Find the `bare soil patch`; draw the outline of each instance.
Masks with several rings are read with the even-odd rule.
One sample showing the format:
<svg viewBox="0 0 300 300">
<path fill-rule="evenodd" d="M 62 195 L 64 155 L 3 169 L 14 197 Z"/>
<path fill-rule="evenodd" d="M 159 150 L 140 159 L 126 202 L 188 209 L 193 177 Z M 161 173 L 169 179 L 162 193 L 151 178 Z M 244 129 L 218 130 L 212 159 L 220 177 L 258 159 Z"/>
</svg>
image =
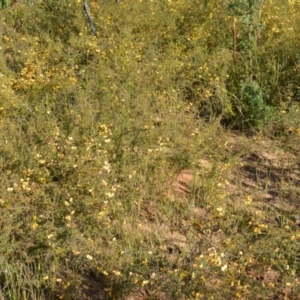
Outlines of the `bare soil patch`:
<svg viewBox="0 0 300 300">
<path fill-rule="evenodd" d="M 271 206 L 277 209 L 291 211 L 298 209 L 300 206 L 300 178 L 299 159 L 295 154 L 284 149 L 284 145 L 272 140 L 263 138 L 250 138 L 232 135 L 230 138 L 228 144 L 232 152 L 238 153 L 236 166 L 233 169 L 229 177 L 230 187 L 230 191 L 232 199 L 241 199 L 250 194 L 255 203 Z"/>
</svg>

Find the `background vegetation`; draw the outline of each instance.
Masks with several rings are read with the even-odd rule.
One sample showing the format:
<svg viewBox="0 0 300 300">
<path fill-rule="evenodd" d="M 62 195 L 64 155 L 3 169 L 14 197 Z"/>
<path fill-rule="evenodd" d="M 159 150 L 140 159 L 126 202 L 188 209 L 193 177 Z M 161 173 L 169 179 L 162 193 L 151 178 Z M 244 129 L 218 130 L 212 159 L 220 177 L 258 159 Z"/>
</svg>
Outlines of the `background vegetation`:
<svg viewBox="0 0 300 300">
<path fill-rule="evenodd" d="M 297 209 L 284 210 L 250 204 L 255 197 L 251 193 L 241 195 L 236 202 L 231 200 L 228 188 L 231 173 L 241 154 L 247 155 L 248 145 L 238 151 L 227 146 L 230 129 L 279 142 L 279 148 L 294 154 L 298 175 L 300 163 L 297 145 L 299 133 L 300 69 L 300 5 L 299 1 L 245 0 L 220 1 L 178 0 L 125 0 L 118 4 L 106 0 L 88 1 L 97 31 L 96 37 L 92 33 L 81 1 L 52 0 L 26 1 L 0 1 L 0 53 L 0 166 L 1 170 L 0 221 L 0 299 L 129 299 L 141 292 L 150 299 L 299 299 L 299 228 L 292 218 Z M 172 192 L 172 184 L 179 172 L 188 169 L 195 175 L 184 196 Z M 199 159 L 209 159 L 211 168 L 202 168 Z M 284 173 L 277 181 L 283 183 Z"/>
</svg>

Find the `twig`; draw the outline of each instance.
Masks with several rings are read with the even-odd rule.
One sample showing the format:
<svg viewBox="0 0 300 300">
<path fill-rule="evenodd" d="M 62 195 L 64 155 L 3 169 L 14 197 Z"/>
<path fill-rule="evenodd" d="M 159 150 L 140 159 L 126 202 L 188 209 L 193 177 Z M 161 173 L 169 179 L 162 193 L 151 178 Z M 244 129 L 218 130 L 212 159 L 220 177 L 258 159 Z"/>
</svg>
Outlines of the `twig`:
<svg viewBox="0 0 300 300">
<path fill-rule="evenodd" d="M 86 1 L 84 0 L 83 0 L 84 10 L 86 12 L 90 26 L 92 31 L 94 35 L 97 35 L 96 29 L 93 22 L 89 8 L 89 7 Z"/>
</svg>

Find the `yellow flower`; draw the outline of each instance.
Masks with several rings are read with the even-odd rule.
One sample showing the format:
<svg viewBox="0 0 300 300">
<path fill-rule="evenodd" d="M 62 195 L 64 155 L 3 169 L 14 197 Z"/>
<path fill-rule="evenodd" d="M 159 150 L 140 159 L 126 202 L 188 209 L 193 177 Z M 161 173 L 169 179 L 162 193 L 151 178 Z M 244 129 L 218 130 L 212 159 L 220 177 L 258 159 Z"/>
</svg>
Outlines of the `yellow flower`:
<svg viewBox="0 0 300 300">
<path fill-rule="evenodd" d="M 121 272 L 120 271 L 114 270 L 113 273 L 114 275 L 119 276 L 121 275 Z"/>
<path fill-rule="evenodd" d="M 149 280 L 144 280 L 144 282 L 143 280 L 141 285 L 144 286 L 148 284 L 149 282 Z"/>
<path fill-rule="evenodd" d="M 71 221 L 71 216 L 69 215 L 64 218 L 68 221 Z"/>
<path fill-rule="evenodd" d="M 221 269 L 224 273 L 228 268 L 228 267 L 225 263 L 225 265 L 221 267 Z"/>
<path fill-rule="evenodd" d="M 34 231 L 38 226 L 38 225 L 35 221 L 31 226 L 31 227 Z"/>
</svg>

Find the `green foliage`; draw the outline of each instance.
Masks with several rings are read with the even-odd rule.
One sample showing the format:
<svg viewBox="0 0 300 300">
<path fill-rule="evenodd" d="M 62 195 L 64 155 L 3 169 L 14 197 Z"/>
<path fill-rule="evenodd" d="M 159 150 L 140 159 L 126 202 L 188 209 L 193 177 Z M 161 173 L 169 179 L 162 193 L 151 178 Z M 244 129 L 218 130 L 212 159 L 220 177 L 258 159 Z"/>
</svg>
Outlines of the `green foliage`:
<svg viewBox="0 0 300 300">
<path fill-rule="evenodd" d="M 7 0 L 1 0 L 0 4 L 0 8 L 6 8 L 8 5 L 9 1 Z"/>
<path fill-rule="evenodd" d="M 228 8 L 233 17 L 238 19 L 241 23 L 243 25 L 239 33 L 239 51 L 245 51 L 249 57 L 249 68 L 252 72 L 253 66 L 253 61 L 257 47 L 257 43 L 260 30 L 262 30 L 262 22 L 260 14 L 263 1 L 259 0 L 234 0 L 229 4 Z"/>
<path fill-rule="evenodd" d="M 255 82 L 248 82 L 241 85 L 240 99 L 241 103 L 241 108 L 236 114 L 238 117 L 238 122 L 241 122 L 240 126 L 244 128 L 251 127 L 255 129 L 258 129 L 267 124 L 270 119 L 272 111 L 271 107 L 267 106 L 265 102 L 266 96 L 263 91 L 261 87 Z"/>
</svg>

